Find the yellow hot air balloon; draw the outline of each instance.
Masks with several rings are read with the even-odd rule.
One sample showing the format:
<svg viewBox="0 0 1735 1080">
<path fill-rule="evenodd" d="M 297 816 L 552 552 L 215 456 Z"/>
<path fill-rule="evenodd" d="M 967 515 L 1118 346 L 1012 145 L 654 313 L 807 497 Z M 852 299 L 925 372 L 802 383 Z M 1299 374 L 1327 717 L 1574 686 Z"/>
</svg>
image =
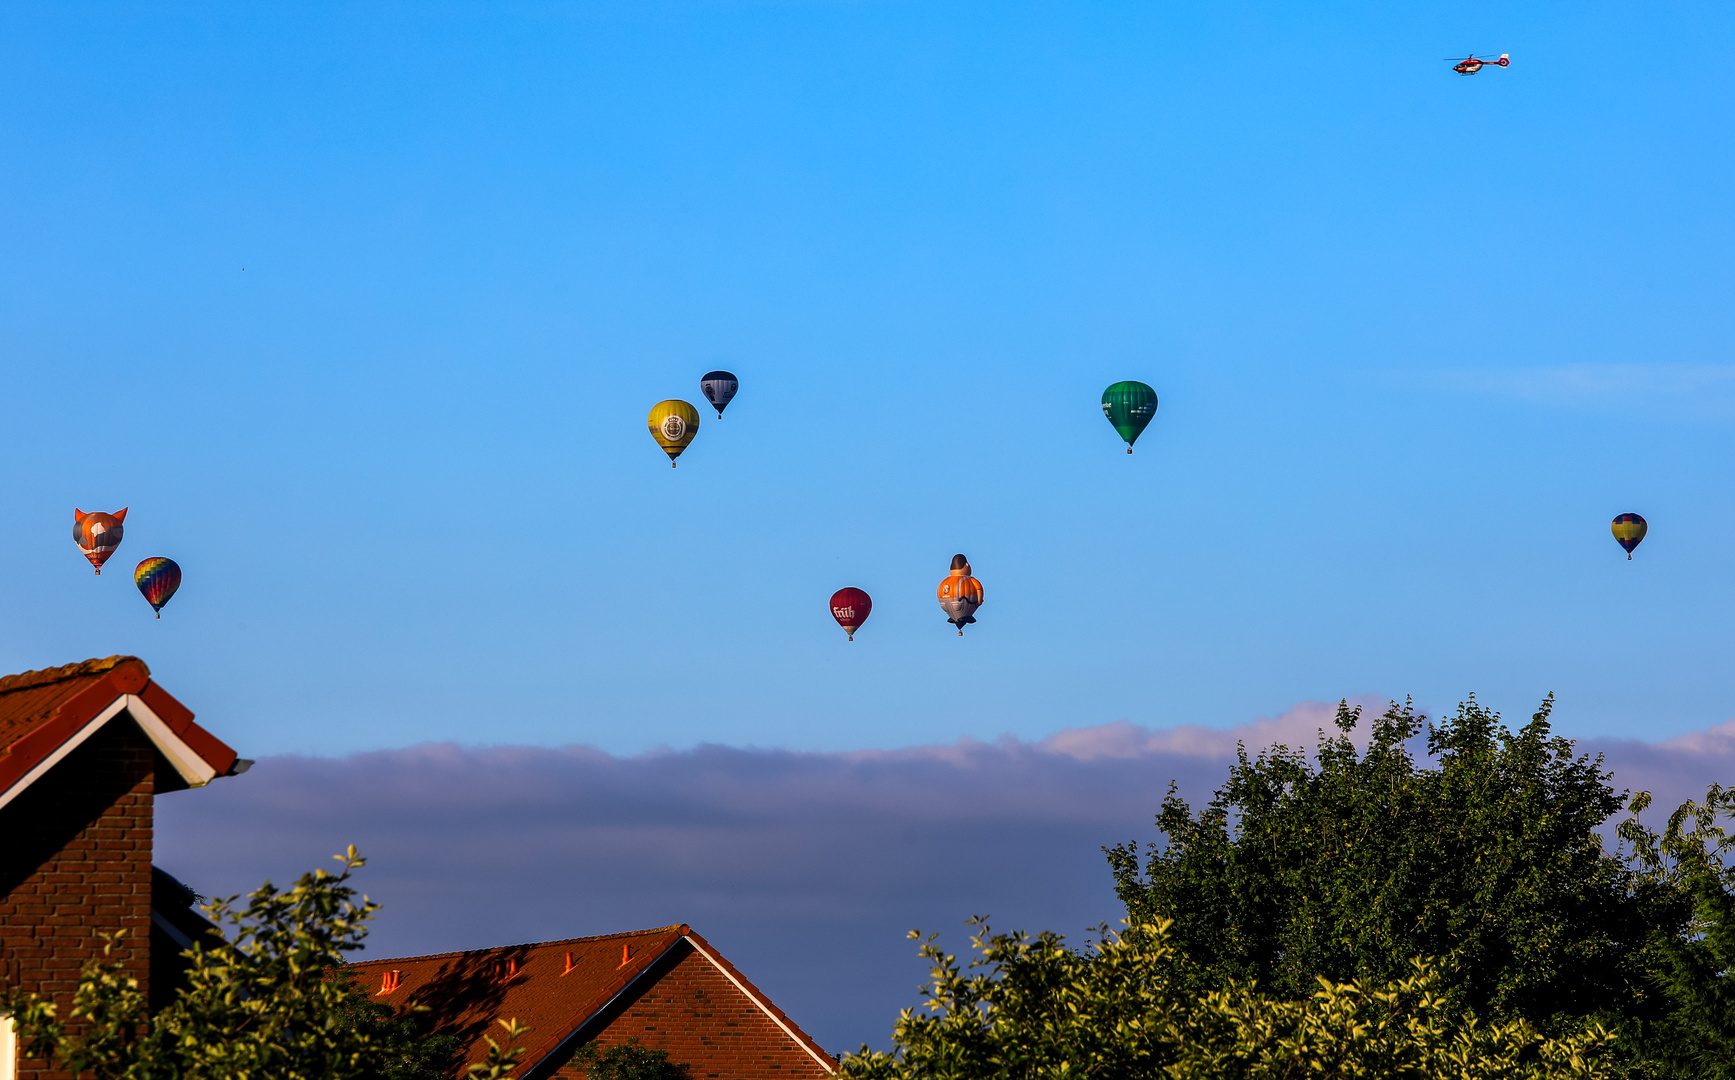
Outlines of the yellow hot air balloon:
<svg viewBox="0 0 1735 1080">
<path fill-rule="evenodd" d="M 1632 552 L 1644 538 L 1648 530 L 1647 523 L 1643 517 L 1635 513 L 1624 513 L 1615 517 L 1611 524 L 1611 530 L 1618 543 L 1626 550 L 1628 561 L 1632 561 Z"/>
<path fill-rule="evenodd" d="M 675 459 L 679 457 L 696 435 L 700 422 L 699 413 L 692 404 L 678 399 L 668 399 L 660 402 L 651 409 L 648 418 L 650 432 L 671 460 L 671 468 L 675 467 Z"/>
</svg>

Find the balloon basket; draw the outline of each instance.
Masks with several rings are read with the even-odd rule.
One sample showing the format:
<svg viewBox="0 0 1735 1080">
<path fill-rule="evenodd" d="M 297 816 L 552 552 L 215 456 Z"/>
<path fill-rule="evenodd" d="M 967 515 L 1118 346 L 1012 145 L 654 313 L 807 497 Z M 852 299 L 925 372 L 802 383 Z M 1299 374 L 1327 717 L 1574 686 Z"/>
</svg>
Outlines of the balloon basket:
<svg viewBox="0 0 1735 1080">
<path fill-rule="evenodd" d="M 1133 452 L 1133 448 L 1129 446 L 1126 452 L 1130 456 Z"/>
</svg>

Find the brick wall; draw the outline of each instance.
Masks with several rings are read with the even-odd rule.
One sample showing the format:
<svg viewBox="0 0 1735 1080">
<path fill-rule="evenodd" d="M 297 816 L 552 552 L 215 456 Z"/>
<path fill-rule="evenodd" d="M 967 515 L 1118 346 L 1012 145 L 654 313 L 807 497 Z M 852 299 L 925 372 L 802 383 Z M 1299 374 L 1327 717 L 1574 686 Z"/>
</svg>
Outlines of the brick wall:
<svg viewBox="0 0 1735 1080">
<path fill-rule="evenodd" d="M 148 993 L 154 747 L 133 722 L 110 722 L 0 812 L 0 986 L 45 994 L 55 1000 L 64 1019 L 82 966 L 102 951 L 101 933 L 127 929 L 127 946 L 119 956 Z M 21 1062 L 20 1078 L 49 1078 L 39 1061 Z"/>
<path fill-rule="evenodd" d="M 600 1048 L 616 1045 L 636 1037 L 643 1046 L 669 1051 L 671 1061 L 688 1066 L 692 1080 L 746 1080 L 750 1078 L 789 1078 L 793 1080 L 816 1080 L 830 1075 L 798 1044 L 706 958 L 684 942 L 640 982 L 649 986 L 630 1001 L 616 1003 L 601 1020 L 594 1040 Z M 539 1069 L 537 1075 L 572 1080 L 585 1076 L 583 1070 L 566 1060 L 553 1070 Z"/>
</svg>

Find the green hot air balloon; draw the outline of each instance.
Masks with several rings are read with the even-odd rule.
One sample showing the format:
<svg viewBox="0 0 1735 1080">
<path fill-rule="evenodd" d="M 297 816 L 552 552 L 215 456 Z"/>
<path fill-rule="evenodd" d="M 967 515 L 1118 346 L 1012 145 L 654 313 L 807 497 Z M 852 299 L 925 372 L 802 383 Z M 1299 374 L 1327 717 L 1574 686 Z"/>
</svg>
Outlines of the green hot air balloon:
<svg viewBox="0 0 1735 1080">
<path fill-rule="evenodd" d="M 1127 453 L 1131 454 L 1134 443 L 1154 416 L 1158 405 L 1157 395 L 1149 385 L 1136 381 L 1121 381 L 1110 386 L 1103 392 L 1102 405 L 1104 415 L 1128 445 Z"/>
</svg>

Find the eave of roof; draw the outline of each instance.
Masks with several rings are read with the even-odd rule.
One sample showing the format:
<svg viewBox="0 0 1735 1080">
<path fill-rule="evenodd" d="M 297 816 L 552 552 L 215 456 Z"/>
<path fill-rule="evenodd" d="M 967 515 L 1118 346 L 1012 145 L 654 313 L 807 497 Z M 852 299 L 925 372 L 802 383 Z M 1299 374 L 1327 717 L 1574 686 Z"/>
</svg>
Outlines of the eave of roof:
<svg viewBox="0 0 1735 1080">
<path fill-rule="evenodd" d="M 234 750 L 194 722 L 194 714 L 151 680 L 149 668 L 136 657 L 118 656 L 0 678 L 0 807 L 18 796 L 60 759 L 113 718 L 125 712 L 142 728 L 187 786 L 197 786 L 237 769 L 239 760 Z"/>
</svg>

